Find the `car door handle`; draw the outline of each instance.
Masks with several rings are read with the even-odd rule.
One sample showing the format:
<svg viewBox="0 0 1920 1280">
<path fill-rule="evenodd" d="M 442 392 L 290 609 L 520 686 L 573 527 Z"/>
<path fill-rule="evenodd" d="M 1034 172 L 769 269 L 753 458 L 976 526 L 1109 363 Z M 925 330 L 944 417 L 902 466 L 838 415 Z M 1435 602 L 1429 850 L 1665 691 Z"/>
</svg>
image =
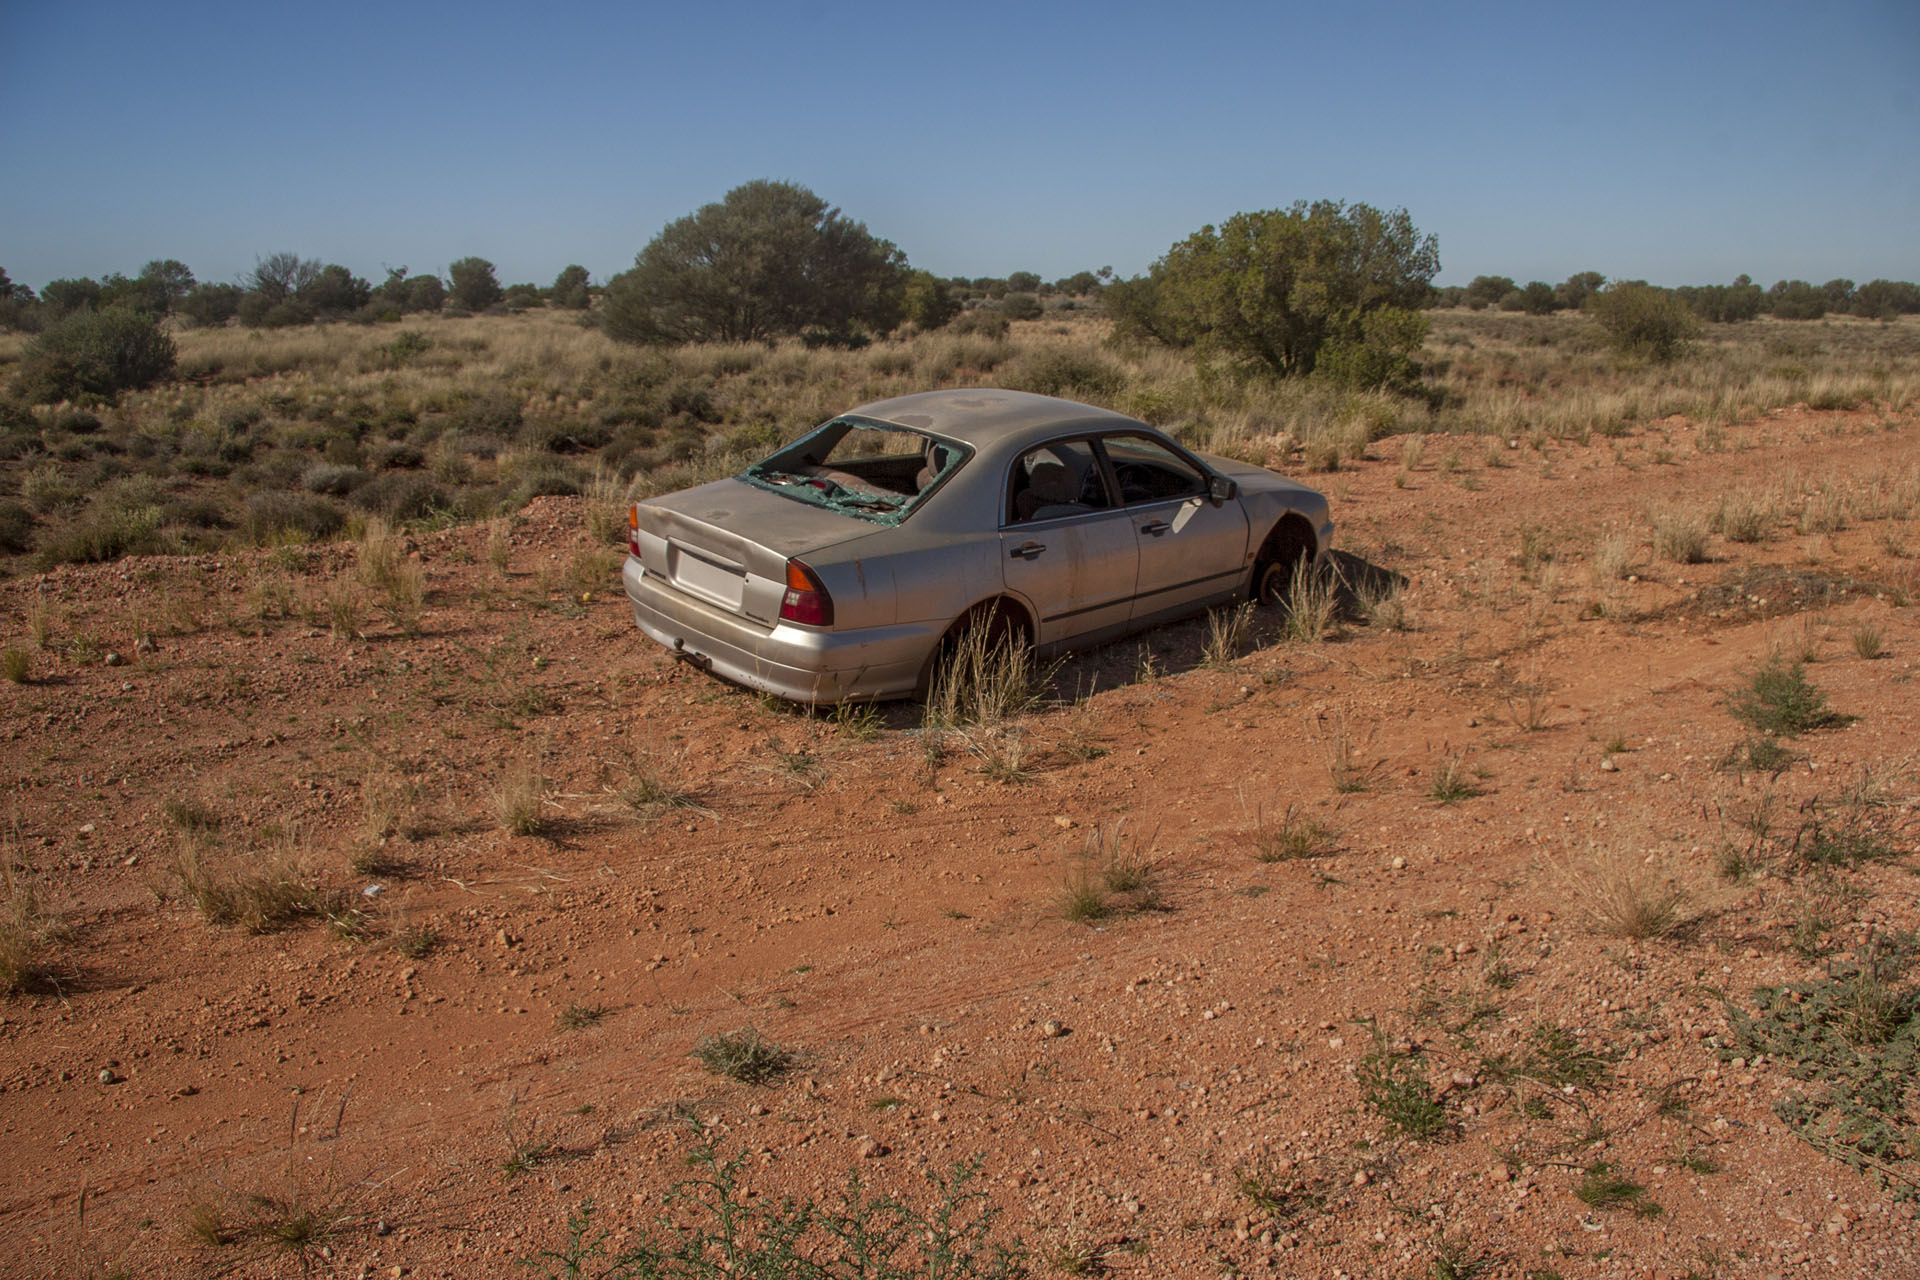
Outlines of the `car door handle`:
<svg viewBox="0 0 1920 1280">
<path fill-rule="evenodd" d="M 1139 527 L 1139 532 L 1157 537 L 1163 535 L 1172 529 L 1172 525 L 1166 521 L 1156 520 Z"/>
<path fill-rule="evenodd" d="M 1029 541 L 1010 549 L 1010 558 L 1021 558 L 1031 561 L 1046 550 L 1045 544 Z"/>
</svg>

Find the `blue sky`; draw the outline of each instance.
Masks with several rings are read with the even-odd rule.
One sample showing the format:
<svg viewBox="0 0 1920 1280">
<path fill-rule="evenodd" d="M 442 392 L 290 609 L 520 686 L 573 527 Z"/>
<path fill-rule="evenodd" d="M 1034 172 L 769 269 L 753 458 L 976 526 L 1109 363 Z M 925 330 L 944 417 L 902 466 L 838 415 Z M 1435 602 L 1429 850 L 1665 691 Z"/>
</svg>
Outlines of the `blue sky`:
<svg viewBox="0 0 1920 1280">
<path fill-rule="evenodd" d="M 1189 9 L 1131 3 L 817 4 L 768 3 L 234 3 L 0 0 L 0 263 L 18 282 L 136 270 L 151 257 L 180 258 L 204 280 L 230 280 L 274 250 L 339 262 L 377 281 L 387 265 L 433 272 L 470 253 L 493 260 L 503 281 L 547 282 L 574 261 L 602 280 L 620 271 L 663 225 L 755 177 L 801 182 L 940 275 L 1142 271 L 1177 239 L 1234 213 L 1326 197 L 1403 208 L 1440 242 L 1443 284 L 1491 273 L 1556 282 L 1581 269 L 1672 284 L 1789 278 L 1920 279 L 1920 7 L 1911 0 L 1714 4 L 1200 3 Z"/>
</svg>

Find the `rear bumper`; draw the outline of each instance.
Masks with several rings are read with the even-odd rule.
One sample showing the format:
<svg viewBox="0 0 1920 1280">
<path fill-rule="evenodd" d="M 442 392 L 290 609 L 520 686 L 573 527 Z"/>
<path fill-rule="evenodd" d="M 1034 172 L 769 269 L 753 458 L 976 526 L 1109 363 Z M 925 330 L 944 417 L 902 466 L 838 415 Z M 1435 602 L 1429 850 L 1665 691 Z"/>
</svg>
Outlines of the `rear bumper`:
<svg viewBox="0 0 1920 1280">
<path fill-rule="evenodd" d="M 629 555 L 622 569 L 623 585 L 639 629 L 679 657 L 735 683 L 794 701 L 816 703 L 904 696 L 915 691 L 923 667 L 942 631 L 936 624 L 914 624 L 829 632 L 782 623 L 767 627 L 696 600 L 645 571 L 640 562 Z"/>
</svg>

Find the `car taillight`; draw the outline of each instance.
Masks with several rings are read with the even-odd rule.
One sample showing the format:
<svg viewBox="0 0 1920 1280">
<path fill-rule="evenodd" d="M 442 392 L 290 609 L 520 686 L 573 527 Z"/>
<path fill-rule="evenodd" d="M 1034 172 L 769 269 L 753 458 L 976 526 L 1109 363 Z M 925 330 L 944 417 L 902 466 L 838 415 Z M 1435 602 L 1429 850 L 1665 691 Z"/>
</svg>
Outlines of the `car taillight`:
<svg viewBox="0 0 1920 1280">
<path fill-rule="evenodd" d="M 831 626 L 833 621 L 833 604 L 825 588 L 813 571 L 797 560 L 788 560 L 786 568 L 786 586 L 780 610 L 780 618 L 785 621 L 817 626 Z"/>
<path fill-rule="evenodd" d="M 641 557 L 641 553 L 637 538 L 637 506 L 629 506 L 629 536 L 627 544 L 629 555 L 637 559 Z"/>
</svg>

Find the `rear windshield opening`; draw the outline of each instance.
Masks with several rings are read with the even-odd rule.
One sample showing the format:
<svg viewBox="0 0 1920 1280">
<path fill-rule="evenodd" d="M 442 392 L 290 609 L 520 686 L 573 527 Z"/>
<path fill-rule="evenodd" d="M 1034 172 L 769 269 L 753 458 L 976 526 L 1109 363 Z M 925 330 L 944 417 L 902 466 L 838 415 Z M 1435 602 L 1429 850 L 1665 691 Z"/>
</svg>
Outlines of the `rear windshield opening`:
<svg viewBox="0 0 1920 1280">
<path fill-rule="evenodd" d="M 882 423 L 843 417 L 832 421 L 746 470 L 745 481 L 796 500 L 881 524 L 898 524 L 971 456 L 971 450 L 956 442 Z"/>
</svg>

